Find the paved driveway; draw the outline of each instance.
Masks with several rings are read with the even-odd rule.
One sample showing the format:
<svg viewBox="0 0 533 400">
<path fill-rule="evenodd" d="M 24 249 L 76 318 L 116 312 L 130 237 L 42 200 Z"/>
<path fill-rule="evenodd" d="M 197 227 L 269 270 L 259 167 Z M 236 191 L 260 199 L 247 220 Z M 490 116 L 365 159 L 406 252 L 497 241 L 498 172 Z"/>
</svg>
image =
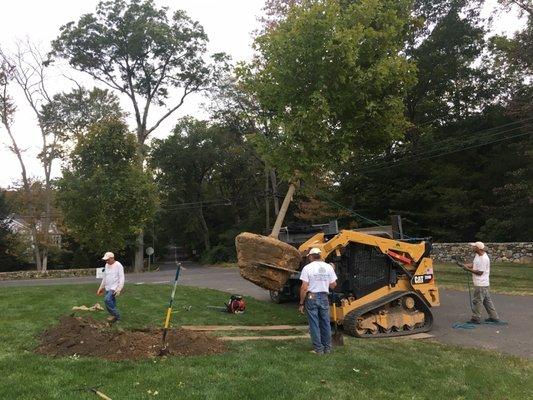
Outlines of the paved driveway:
<svg viewBox="0 0 533 400">
<path fill-rule="evenodd" d="M 455 322 L 467 321 L 470 317 L 468 302 L 468 293 L 450 290 L 441 290 L 441 306 L 433 309 L 435 316 L 434 328 L 431 333 L 440 341 L 446 343 L 493 350 L 529 358 L 533 358 L 533 340 L 531 336 L 533 329 L 533 296 L 517 296 L 493 294 L 495 305 L 502 319 L 510 323 L 506 326 L 498 326 L 482 325 L 470 330 L 453 329 L 451 325 Z M 241 278 L 236 268 L 203 267 L 186 261 L 180 279 L 180 283 L 189 286 L 212 288 L 232 293 L 241 293 L 261 300 L 268 301 L 269 297 L 268 291 L 262 289 Z M 162 265 L 161 271 L 141 274 L 126 274 L 126 283 L 149 283 L 164 284 L 168 283 L 173 279 L 175 271 L 174 264 Z M 99 281 L 92 277 L 79 277 L 73 278 L 24 280 L 0 282 L 0 287 L 15 286 L 44 285 L 95 283 L 95 287 Z"/>
</svg>

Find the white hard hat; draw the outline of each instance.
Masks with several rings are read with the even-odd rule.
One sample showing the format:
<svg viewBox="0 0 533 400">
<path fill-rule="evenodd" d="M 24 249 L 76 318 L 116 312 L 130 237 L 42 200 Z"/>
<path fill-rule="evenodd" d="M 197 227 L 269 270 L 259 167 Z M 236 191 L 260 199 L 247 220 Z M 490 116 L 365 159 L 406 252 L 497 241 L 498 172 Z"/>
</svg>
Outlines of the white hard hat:
<svg viewBox="0 0 533 400">
<path fill-rule="evenodd" d="M 312 248 L 309 252 L 308 254 L 310 255 L 315 254 L 320 254 L 321 252 L 322 251 L 318 248 Z"/>
<path fill-rule="evenodd" d="M 479 249 L 480 250 L 484 250 L 485 246 L 483 242 L 478 241 L 476 242 L 470 243 L 468 244 Z"/>
<path fill-rule="evenodd" d="M 102 260 L 106 260 L 106 262 L 109 258 L 113 258 L 114 260 L 114 254 L 111 252 L 106 252 L 103 257 Z"/>
</svg>

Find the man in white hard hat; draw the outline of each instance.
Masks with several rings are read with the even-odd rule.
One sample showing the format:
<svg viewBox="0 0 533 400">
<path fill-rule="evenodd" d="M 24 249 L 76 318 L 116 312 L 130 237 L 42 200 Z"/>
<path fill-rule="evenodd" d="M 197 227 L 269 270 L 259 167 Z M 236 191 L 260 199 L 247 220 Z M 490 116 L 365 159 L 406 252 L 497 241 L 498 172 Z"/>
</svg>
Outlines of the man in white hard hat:
<svg viewBox="0 0 533 400">
<path fill-rule="evenodd" d="M 311 339 L 313 347 L 312 352 L 316 354 L 326 354 L 331 352 L 331 332 L 328 295 L 330 289 L 335 289 L 337 277 L 333 268 L 331 265 L 321 260 L 321 250 L 317 248 L 312 248 L 307 255 L 310 262 L 303 268 L 300 277 L 302 283 L 300 291 L 300 297 L 299 310 L 303 314 L 305 309 L 309 324 Z"/>
<path fill-rule="evenodd" d="M 472 307 L 473 314 L 471 318 L 470 322 L 477 324 L 481 323 L 482 304 L 484 306 L 489 316 L 486 322 L 499 322 L 499 318 L 491 298 L 489 287 L 490 265 L 490 260 L 486 252 L 484 243 L 477 241 L 479 242 L 469 243 L 476 255 L 475 256 L 472 264 L 466 264 L 465 267 L 472 273 L 474 289 L 474 295 Z"/>
<path fill-rule="evenodd" d="M 116 305 L 116 299 L 120 294 L 124 285 L 124 270 L 122 264 L 115 260 L 113 252 L 106 252 L 102 259 L 106 261 L 104 276 L 97 292 L 97 295 L 105 294 L 104 300 L 106 308 L 110 315 L 107 319 L 111 324 L 120 320 L 120 314 Z"/>
</svg>

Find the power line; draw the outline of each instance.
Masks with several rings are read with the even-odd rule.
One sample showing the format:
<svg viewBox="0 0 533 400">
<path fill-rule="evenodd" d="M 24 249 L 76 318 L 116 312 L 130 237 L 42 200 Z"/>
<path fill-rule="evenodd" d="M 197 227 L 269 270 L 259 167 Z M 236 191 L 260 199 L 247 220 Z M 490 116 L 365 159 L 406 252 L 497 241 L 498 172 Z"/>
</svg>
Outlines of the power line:
<svg viewBox="0 0 533 400">
<path fill-rule="evenodd" d="M 464 147 L 457 149 L 425 157 L 419 158 L 405 159 L 407 160 L 402 159 L 386 164 L 381 167 L 373 169 L 358 171 L 368 173 L 378 171 L 391 168 L 399 164 L 412 161 L 416 162 L 444 156 L 475 148 L 504 141 L 507 140 L 531 134 L 533 131 L 529 131 L 524 133 L 523 133 L 506 137 L 483 143 L 479 143 L 471 146 Z"/>
<path fill-rule="evenodd" d="M 407 157 L 417 157 L 421 155 L 429 154 L 438 150 L 443 150 L 442 144 L 449 144 L 449 146 L 444 146 L 444 148 L 451 148 L 451 145 L 460 145 L 478 140 L 484 140 L 499 135 L 524 128 L 520 126 L 515 127 L 504 130 L 499 129 L 505 127 L 533 119 L 533 117 L 528 118 L 484 130 L 477 131 L 472 133 L 466 138 L 458 141 L 451 138 L 445 139 L 440 141 L 432 142 L 430 148 L 423 149 L 422 151 L 415 154 L 406 156 Z M 358 165 L 364 167 L 360 170 L 368 168 L 378 167 L 390 163 L 384 160 L 379 161 L 369 160 Z M 496 128 L 498 131 L 492 133 Z M 475 136 L 471 136 L 477 133 L 479 133 Z M 479 134 L 481 131 L 483 134 Z"/>
<path fill-rule="evenodd" d="M 454 141 L 453 139 L 447 139 L 448 146 L 442 146 L 432 143 L 431 148 L 426 149 L 422 151 L 418 151 L 414 154 L 406 155 L 402 158 L 415 158 L 419 156 L 424 155 L 430 154 L 434 152 L 442 152 L 443 149 L 449 149 L 453 147 L 461 146 L 465 144 L 480 140 L 485 140 L 507 133 L 522 129 L 522 127 L 520 126 L 481 136 L 471 137 L 466 138 L 463 140 Z M 381 160 L 383 161 L 364 163 L 360 164 L 367 168 L 378 167 L 386 164 L 390 162 L 390 161 Z"/>
</svg>

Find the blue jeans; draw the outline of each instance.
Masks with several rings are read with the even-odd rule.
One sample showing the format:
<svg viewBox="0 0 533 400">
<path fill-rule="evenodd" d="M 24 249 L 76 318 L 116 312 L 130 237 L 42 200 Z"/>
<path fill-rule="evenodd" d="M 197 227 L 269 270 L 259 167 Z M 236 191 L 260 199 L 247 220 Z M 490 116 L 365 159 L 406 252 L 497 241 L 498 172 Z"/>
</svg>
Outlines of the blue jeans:
<svg viewBox="0 0 533 400">
<path fill-rule="evenodd" d="M 314 350 L 319 353 L 330 352 L 331 350 L 331 330 L 329 308 L 328 294 L 324 292 L 325 293 L 308 293 L 305 302 L 305 308 L 307 315 L 312 343 Z"/>
<path fill-rule="evenodd" d="M 106 290 L 105 293 L 104 302 L 108 313 L 115 317 L 118 321 L 120 318 L 120 314 L 117 308 L 116 307 L 116 300 L 115 295 L 113 290 Z"/>
</svg>

